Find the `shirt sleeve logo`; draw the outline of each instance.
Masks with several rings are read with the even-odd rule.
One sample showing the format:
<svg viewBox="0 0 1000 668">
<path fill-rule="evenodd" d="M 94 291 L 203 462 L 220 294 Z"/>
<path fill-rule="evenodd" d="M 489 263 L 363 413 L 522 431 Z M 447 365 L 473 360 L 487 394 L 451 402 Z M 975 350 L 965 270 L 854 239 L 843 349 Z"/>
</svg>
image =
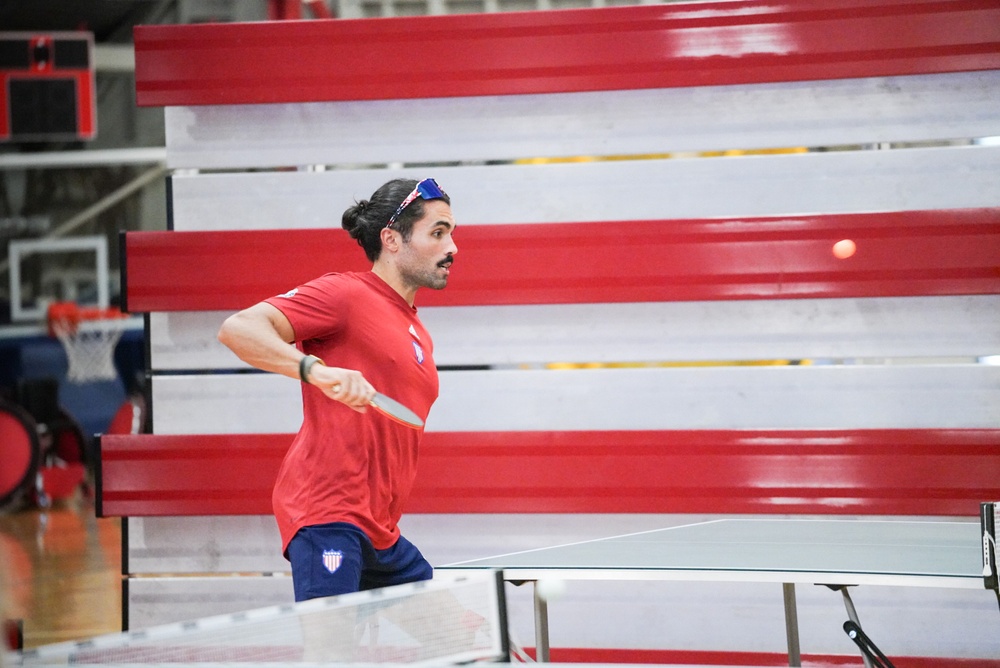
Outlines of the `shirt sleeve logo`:
<svg viewBox="0 0 1000 668">
<path fill-rule="evenodd" d="M 278 295 L 278 297 L 283 298 L 291 298 L 295 296 L 299 290 L 296 288 L 293 289 L 285 293 Z"/>
<path fill-rule="evenodd" d="M 420 364 L 423 364 L 424 360 L 424 353 L 422 348 L 418 342 L 414 341 L 412 343 L 414 349 L 416 361 Z"/>
</svg>

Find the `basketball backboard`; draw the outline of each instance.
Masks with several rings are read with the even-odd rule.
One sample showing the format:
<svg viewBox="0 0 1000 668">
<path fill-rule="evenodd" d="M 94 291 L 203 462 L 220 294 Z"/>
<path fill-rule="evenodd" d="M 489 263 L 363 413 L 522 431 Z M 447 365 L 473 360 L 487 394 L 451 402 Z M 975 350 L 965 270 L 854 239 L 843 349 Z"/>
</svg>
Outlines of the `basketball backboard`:
<svg viewBox="0 0 1000 668">
<path fill-rule="evenodd" d="M 10 284 L 11 322 L 45 321 L 48 304 L 54 301 L 74 301 L 86 306 L 109 307 L 110 299 L 107 238 L 97 235 L 60 239 L 11 240 L 8 251 Z"/>
</svg>

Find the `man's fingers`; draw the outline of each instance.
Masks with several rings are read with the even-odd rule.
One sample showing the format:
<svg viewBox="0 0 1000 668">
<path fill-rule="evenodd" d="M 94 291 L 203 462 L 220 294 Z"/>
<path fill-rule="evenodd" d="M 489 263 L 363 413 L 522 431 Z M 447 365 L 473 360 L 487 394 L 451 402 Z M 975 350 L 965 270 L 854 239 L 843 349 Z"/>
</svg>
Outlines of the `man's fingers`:
<svg viewBox="0 0 1000 668">
<path fill-rule="evenodd" d="M 363 412 L 371 402 L 375 395 L 375 390 L 367 382 L 362 379 L 358 382 L 354 383 L 342 382 L 336 383 L 331 387 L 331 391 L 333 398 L 354 408 Z"/>
</svg>

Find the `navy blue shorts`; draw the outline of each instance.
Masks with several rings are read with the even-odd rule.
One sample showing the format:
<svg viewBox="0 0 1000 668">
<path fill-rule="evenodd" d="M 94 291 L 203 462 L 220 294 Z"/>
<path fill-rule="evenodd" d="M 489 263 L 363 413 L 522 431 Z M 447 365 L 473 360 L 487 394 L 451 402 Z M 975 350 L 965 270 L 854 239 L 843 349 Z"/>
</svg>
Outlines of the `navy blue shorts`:
<svg viewBox="0 0 1000 668">
<path fill-rule="evenodd" d="M 295 600 L 300 601 L 431 579 L 434 570 L 416 547 L 402 536 L 393 546 L 384 550 L 377 550 L 360 528 L 348 523 L 338 522 L 301 528 L 293 537 L 286 551 L 291 563 Z"/>
</svg>

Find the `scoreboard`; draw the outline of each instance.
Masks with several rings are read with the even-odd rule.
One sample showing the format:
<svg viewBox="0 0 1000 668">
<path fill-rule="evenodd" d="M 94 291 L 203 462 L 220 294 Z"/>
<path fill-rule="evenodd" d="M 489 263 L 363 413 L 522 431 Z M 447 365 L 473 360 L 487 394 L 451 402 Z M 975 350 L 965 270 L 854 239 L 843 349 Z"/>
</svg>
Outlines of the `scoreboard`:
<svg viewBox="0 0 1000 668">
<path fill-rule="evenodd" d="M 96 135 L 96 112 L 93 35 L 87 32 L 56 32 L 50 33 L 0 32 L 0 142 L 82 140 L 93 139 Z"/>
</svg>

